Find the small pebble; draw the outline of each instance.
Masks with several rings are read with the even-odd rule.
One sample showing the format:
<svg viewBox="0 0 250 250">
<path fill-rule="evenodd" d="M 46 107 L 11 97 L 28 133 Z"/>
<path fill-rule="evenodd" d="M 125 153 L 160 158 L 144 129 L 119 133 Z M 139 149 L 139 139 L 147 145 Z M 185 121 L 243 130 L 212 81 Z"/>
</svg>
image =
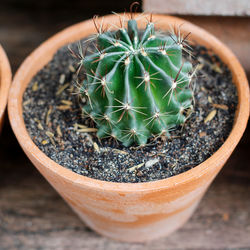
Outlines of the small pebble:
<svg viewBox="0 0 250 250">
<path fill-rule="evenodd" d="M 65 82 L 65 74 L 61 74 L 60 76 L 59 83 L 62 84 Z"/>
</svg>

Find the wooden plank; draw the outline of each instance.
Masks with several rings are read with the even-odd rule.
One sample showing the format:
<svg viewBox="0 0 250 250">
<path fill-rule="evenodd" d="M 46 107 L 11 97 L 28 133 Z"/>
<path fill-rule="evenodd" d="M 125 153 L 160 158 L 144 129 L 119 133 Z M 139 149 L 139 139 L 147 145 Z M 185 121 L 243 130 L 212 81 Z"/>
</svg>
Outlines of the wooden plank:
<svg viewBox="0 0 250 250">
<path fill-rule="evenodd" d="M 250 16 L 250 4 L 249 0 L 208 0 L 143 0 L 143 9 L 146 11 L 151 12 L 171 14 L 186 15 L 212 15 L 217 16 L 215 15 L 224 16 Z"/>
</svg>

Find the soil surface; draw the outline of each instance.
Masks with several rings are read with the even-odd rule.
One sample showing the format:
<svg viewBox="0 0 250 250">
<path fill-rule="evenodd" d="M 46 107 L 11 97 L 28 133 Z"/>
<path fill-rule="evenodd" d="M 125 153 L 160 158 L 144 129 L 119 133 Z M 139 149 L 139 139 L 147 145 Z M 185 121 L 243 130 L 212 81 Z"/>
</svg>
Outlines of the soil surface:
<svg viewBox="0 0 250 250">
<path fill-rule="evenodd" d="M 49 157 L 59 164 L 79 174 L 97 179 L 115 182 L 144 182 L 158 180 L 170 177 L 186 171 L 198 165 L 212 155 L 223 143 L 228 136 L 232 128 L 237 102 L 237 88 L 233 85 L 230 71 L 212 51 L 208 51 L 202 46 L 194 46 L 192 63 L 198 66 L 198 72 L 194 82 L 195 88 L 195 100 L 194 111 L 183 127 L 179 127 L 170 132 L 170 138 L 164 137 L 149 141 L 146 147 L 124 147 L 118 142 L 113 139 L 104 139 L 100 141 L 96 138 L 94 124 L 88 118 L 83 116 L 80 107 L 82 103 L 77 94 L 76 73 L 77 66 L 75 60 L 69 52 L 68 46 L 61 48 L 54 57 L 31 81 L 23 97 L 23 114 L 27 130 L 35 144 Z M 72 44 L 71 46 L 75 51 L 78 44 Z M 192 60 L 187 55 L 186 60 Z"/>
</svg>

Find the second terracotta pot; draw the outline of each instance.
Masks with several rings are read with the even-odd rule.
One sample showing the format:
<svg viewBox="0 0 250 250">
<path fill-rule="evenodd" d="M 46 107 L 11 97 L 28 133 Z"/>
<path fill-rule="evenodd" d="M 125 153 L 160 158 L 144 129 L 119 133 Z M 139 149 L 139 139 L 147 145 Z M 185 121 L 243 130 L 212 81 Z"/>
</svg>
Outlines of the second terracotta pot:
<svg viewBox="0 0 250 250">
<path fill-rule="evenodd" d="M 1 131 L 3 124 L 4 117 L 5 111 L 7 104 L 9 90 L 11 82 L 11 70 L 9 62 L 6 54 L 4 50 L 0 44 L 0 131 Z"/>
<path fill-rule="evenodd" d="M 87 225 L 103 235 L 118 240 L 132 242 L 143 242 L 167 235 L 183 225 L 193 213 L 208 187 L 229 157 L 239 141 L 246 127 L 249 111 L 249 95 L 247 79 L 241 65 L 230 50 L 214 37 L 202 29 L 190 23 L 178 18 L 161 15 L 156 15 L 152 18 L 157 21 L 157 28 L 168 30 L 170 25 L 182 25 L 183 33 L 192 32 L 191 40 L 213 50 L 228 66 L 231 71 L 238 93 L 239 101 L 233 128 L 225 143 L 208 159 L 196 167 L 186 172 L 167 179 L 145 183 L 115 183 L 97 180 L 79 175 L 59 165 L 46 156 L 34 143 L 26 130 L 22 114 L 22 97 L 24 92 L 33 76 L 43 67 L 47 64 L 60 47 L 95 33 L 93 22 L 89 20 L 70 27 L 56 35 L 44 43 L 29 56 L 19 69 L 14 79 L 9 98 L 9 116 L 13 130 L 20 144 L 27 155 L 36 167 Z M 105 22 L 118 24 L 119 20 L 115 15 L 105 16 Z M 145 21 L 139 20 L 139 27 L 145 27 Z"/>
</svg>

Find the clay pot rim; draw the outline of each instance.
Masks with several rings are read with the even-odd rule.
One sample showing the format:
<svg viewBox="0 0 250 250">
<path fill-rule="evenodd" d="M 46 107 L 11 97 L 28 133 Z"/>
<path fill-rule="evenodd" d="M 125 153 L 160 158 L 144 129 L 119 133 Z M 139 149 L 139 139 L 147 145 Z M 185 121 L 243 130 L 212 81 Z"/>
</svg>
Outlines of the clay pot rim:
<svg viewBox="0 0 250 250">
<path fill-rule="evenodd" d="M 5 111 L 7 105 L 9 89 L 11 84 L 11 79 L 12 77 L 10 64 L 7 56 L 3 48 L 0 43 L 0 123 L 2 122 Z"/>
<path fill-rule="evenodd" d="M 96 190 L 104 189 L 115 192 L 146 192 L 156 190 L 163 188 L 173 188 L 177 185 L 181 185 L 195 179 L 197 179 L 208 172 L 213 170 L 220 166 L 222 162 L 226 161 L 242 136 L 246 127 L 249 111 L 249 91 L 248 82 L 244 71 L 238 60 L 229 48 L 208 32 L 191 23 L 179 18 L 163 15 L 153 15 L 154 19 L 164 19 L 164 22 L 180 24 L 184 24 L 182 29 L 185 31 L 191 31 L 192 35 L 191 39 L 212 49 L 229 67 L 232 72 L 235 84 L 236 84 L 238 93 L 238 105 L 233 128 L 230 134 L 222 146 L 210 157 L 205 161 L 192 169 L 185 172 L 169 178 L 155 181 L 140 183 L 120 183 L 104 181 L 95 179 L 77 174 L 66 168 L 58 164 L 45 155 L 34 143 L 26 130 L 22 115 L 22 106 L 21 104 L 23 91 L 21 89 L 22 83 L 30 70 L 35 72 L 39 71 L 40 67 L 36 66 L 40 61 L 43 56 L 47 57 L 47 61 L 52 58 L 44 52 L 52 51 L 54 47 L 58 48 L 71 42 L 76 41 L 83 36 L 78 36 L 82 32 L 94 33 L 94 27 L 91 20 L 84 21 L 69 27 L 58 33 L 43 43 L 27 57 L 18 70 L 14 77 L 13 84 L 10 91 L 8 107 L 9 117 L 12 128 L 20 144 L 25 152 L 31 154 L 43 167 L 47 168 L 56 175 L 60 175 L 61 177 L 75 185 L 83 185 Z M 115 15 L 107 15 L 104 19 L 117 22 Z M 25 90 L 28 81 L 26 81 Z"/>
</svg>

